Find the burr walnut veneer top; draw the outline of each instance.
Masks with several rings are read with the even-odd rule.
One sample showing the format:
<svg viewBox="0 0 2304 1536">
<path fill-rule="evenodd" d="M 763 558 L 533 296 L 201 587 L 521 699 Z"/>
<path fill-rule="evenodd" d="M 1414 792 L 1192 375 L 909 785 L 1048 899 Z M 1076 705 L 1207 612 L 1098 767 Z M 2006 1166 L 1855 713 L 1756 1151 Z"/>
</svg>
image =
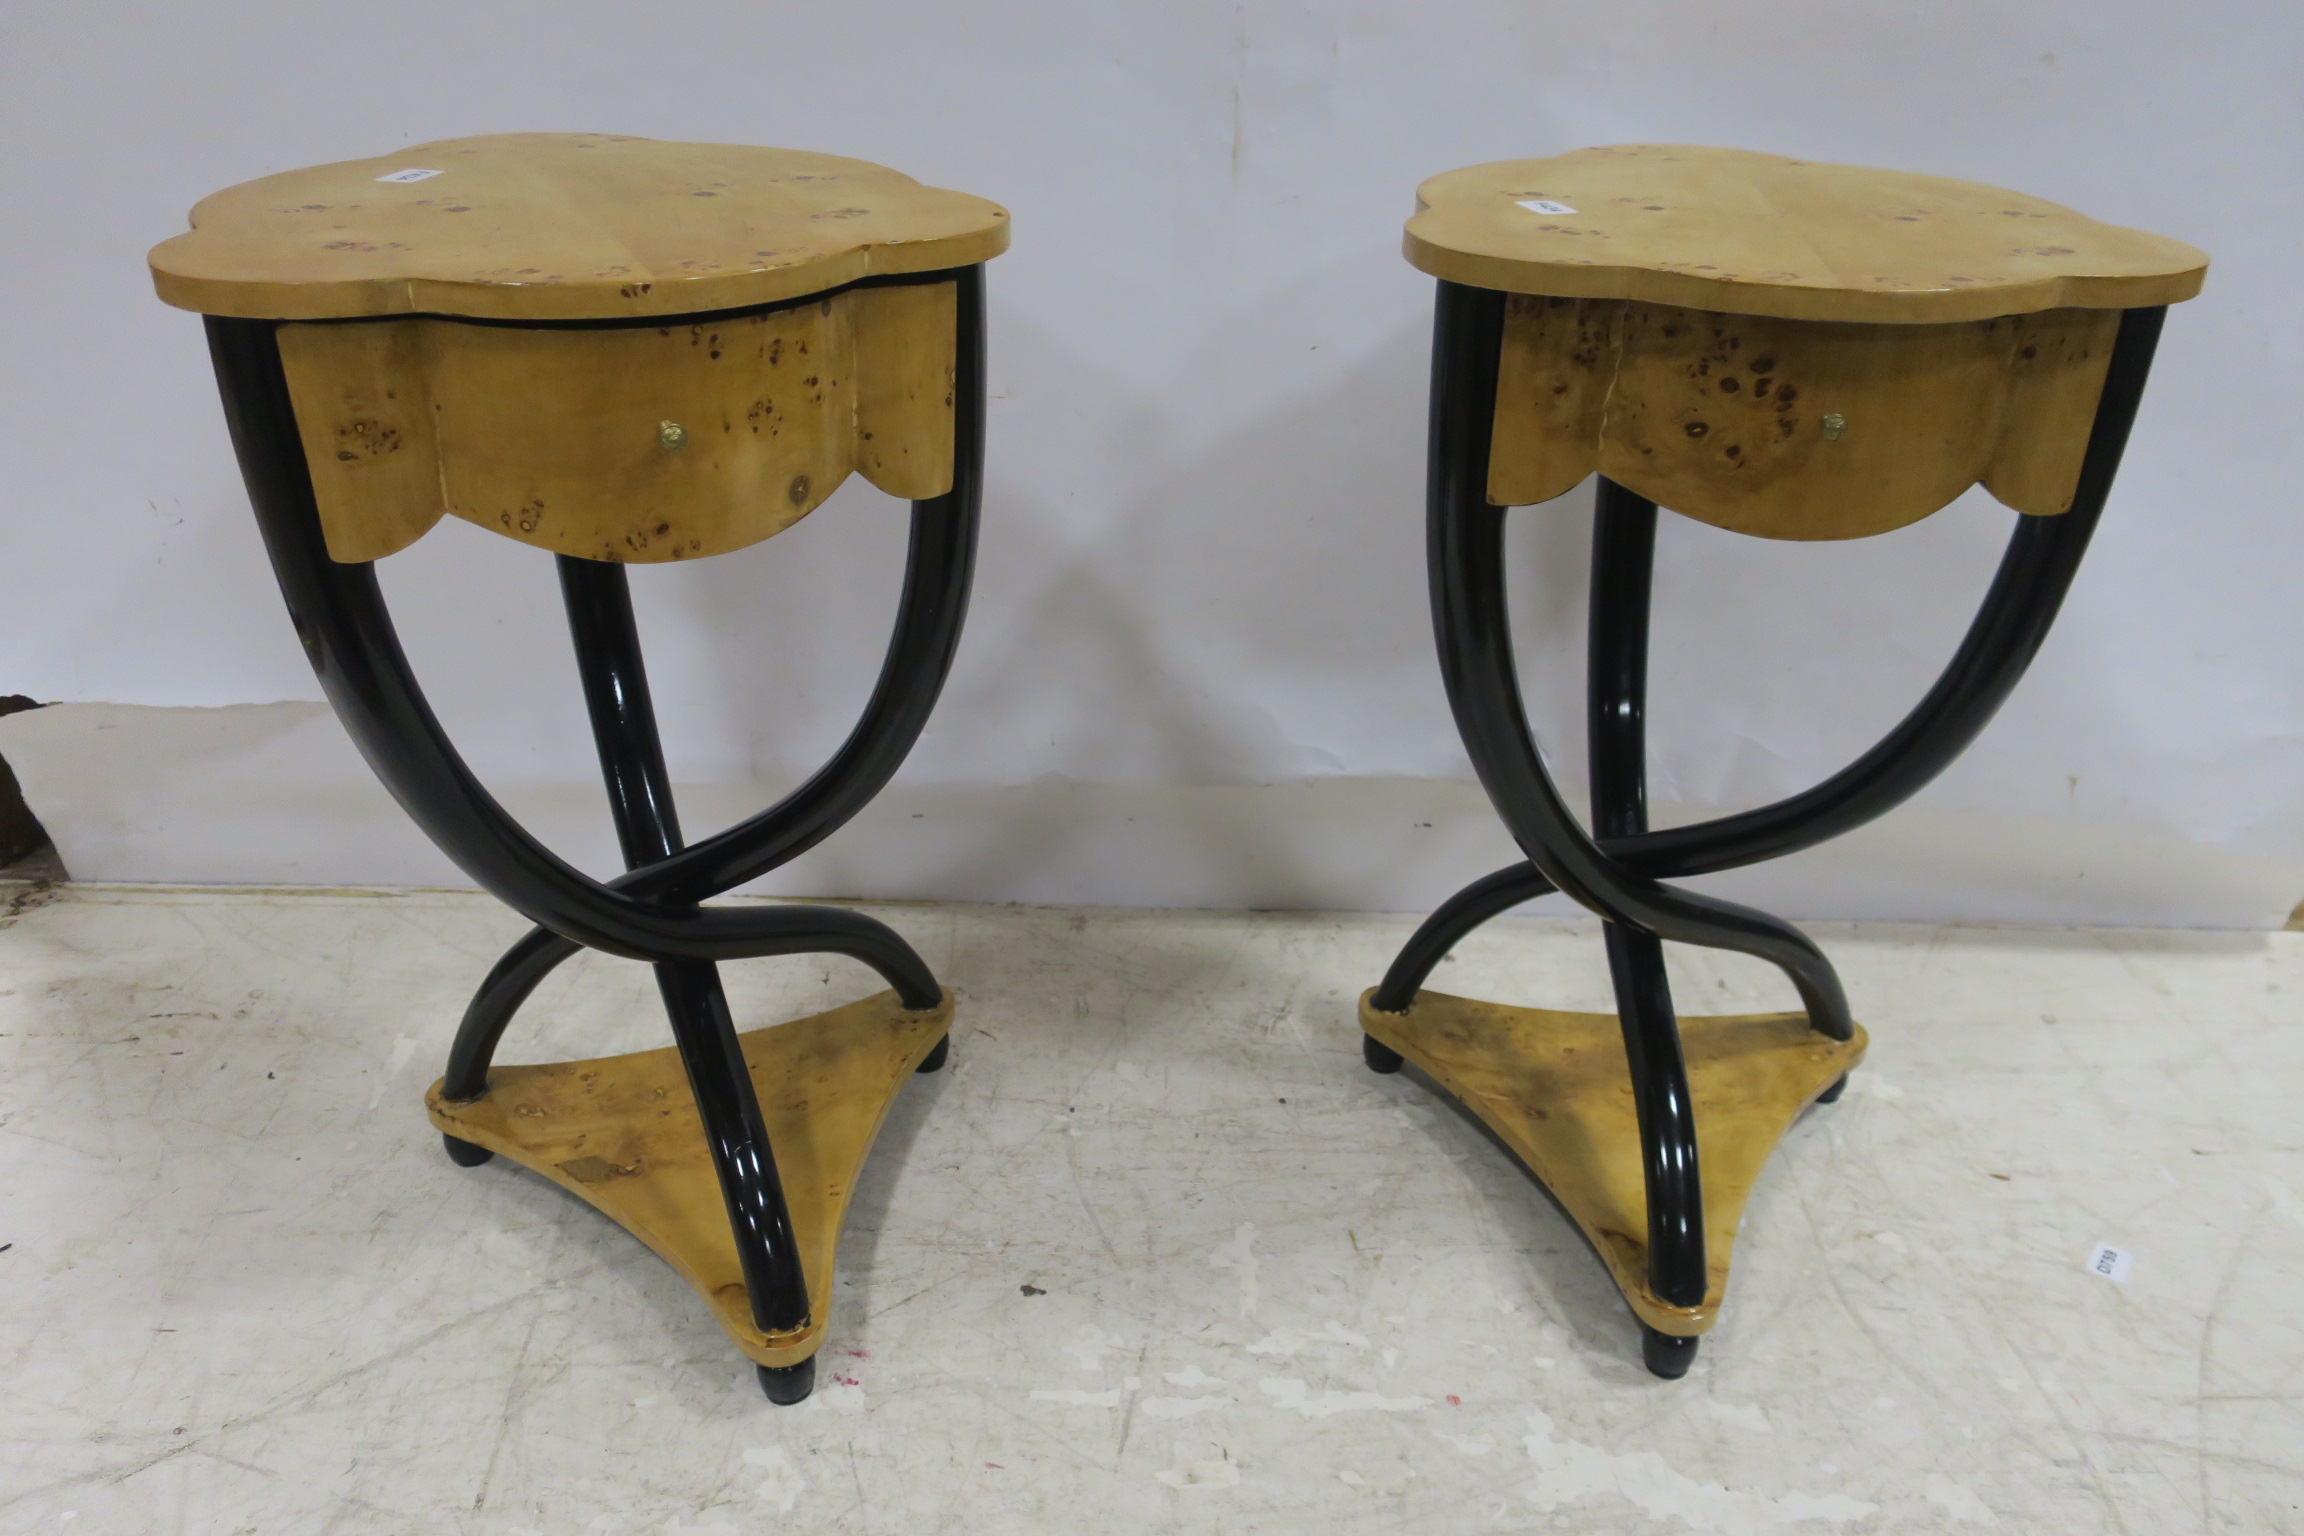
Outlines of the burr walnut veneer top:
<svg viewBox="0 0 2304 1536">
<path fill-rule="evenodd" d="M 612 135 L 534 133 L 435 141 L 381 157 L 296 170 L 231 187 L 202 200 L 192 212 L 192 230 L 156 246 L 149 259 L 160 297 L 174 306 L 221 316 L 307 320 L 424 313 L 515 321 L 642 318 L 733 309 L 803 297 L 867 278 L 980 264 L 1007 247 L 1008 214 L 986 199 L 930 187 L 870 162 L 798 150 L 660 141 Z"/>
<path fill-rule="evenodd" d="M 2039 198 L 1948 178 L 1792 159 L 1740 150 L 1676 145 L 1623 145 L 1585 149 L 1552 158 L 1495 162 L 1446 172 L 1423 182 L 1405 237 L 1405 255 L 1419 270 L 1467 286 L 1573 298 L 1623 299 L 1780 319 L 1906 324 L 1970 321 L 2061 308 L 2131 308 L 2176 303 L 2198 293 L 2208 260 L 2200 251 L 2172 239 L 2105 224 Z"/>
</svg>

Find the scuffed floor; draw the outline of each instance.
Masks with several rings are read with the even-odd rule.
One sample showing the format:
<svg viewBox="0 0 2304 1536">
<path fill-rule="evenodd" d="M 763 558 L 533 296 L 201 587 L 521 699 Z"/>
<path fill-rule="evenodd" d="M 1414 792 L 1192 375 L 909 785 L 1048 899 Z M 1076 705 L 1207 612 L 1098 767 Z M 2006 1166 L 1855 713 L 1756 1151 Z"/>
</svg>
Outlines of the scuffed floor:
<svg viewBox="0 0 2304 1536">
<path fill-rule="evenodd" d="M 76 888 L 0 930 L 0 1530 L 79 1533 L 671 1533 L 1602 1532 L 2304 1532 L 2304 936 L 1819 927 L 1875 1044 L 1848 1097 L 1793 1128 L 1750 1206 L 1726 1313 L 1690 1379 L 1666 1385 L 1640 1371 L 1633 1325 L 1582 1242 L 1500 1149 L 1413 1078 L 1364 1071 L 1351 1007 L 1411 925 L 1386 917 L 880 906 L 960 994 L 953 1067 L 906 1088 L 858 1193 L 816 1397 L 775 1410 L 699 1304 L 657 1259 L 578 1202 L 502 1161 L 464 1171 L 447 1162 L 420 1108 L 468 989 L 522 926 L 487 899 L 455 894 L 227 894 Z M 1573 1008 L 1606 1007 L 1605 970 L 1588 924 L 1532 919 L 1496 923 L 1440 973 L 1446 991 Z M 507 1044 L 507 1061 L 601 1054 L 665 1041 L 645 969 L 587 956 L 546 987 Z M 727 968 L 740 1019 L 767 1023 L 873 990 L 847 962 L 765 961 Z M 1783 984 L 1745 961 L 1676 950 L 1674 988 L 1687 1012 L 1791 1007 Z M 2125 1285 L 2083 1269 L 2098 1240 L 2134 1253 Z"/>
</svg>

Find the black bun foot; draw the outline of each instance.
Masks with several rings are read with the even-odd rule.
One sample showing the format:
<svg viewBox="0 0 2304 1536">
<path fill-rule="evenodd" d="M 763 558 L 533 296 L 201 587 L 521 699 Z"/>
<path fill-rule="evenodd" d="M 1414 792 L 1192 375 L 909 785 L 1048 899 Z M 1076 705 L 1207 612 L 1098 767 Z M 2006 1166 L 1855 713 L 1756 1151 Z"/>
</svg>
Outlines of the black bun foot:
<svg viewBox="0 0 2304 1536">
<path fill-rule="evenodd" d="M 456 1164 L 463 1167 L 477 1167 L 491 1160 L 495 1154 L 491 1151 L 478 1145 L 444 1133 L 442 1138 L 448 1157 Z"/>
<path fill-rule="evenodd" d="M 1369 1069 L 1380 1074 L 1391 1074 L 1399 1072 L 1404 1064 L 1404 1057 L 1372 1036 L 1363 1034 L 1363 1053 L 1365 1062 Z"/>
<path fill-rule="evenodd" d="M 950 1054 L 950 1036 L 947 1032 L 915 1069 L 917 1074 L 929 1074 L 939 1071 L 947 1064 Z"/>
<path fill-rule="evenodd" d="M 1655 1376 L 1669 1380 L 1676 1380 L 1686 1375 L 1698 1354 L 1699 1338 L 1666 1335 L 1641 1323 L 1643 1359 L 1647 1369 Z"/>
<path fill-rule="evenodd" d="M 757 1381 L 768 1400 L 781 1406 L 797 1404 L 810 1396 L 814 1385 L 815 1361 L 813 1355 L 791 1366 L 779 1367 L 756 1365 Z"/>
<path fill-rule="evenodd" d="M 1816 1102 L 1824 1104 L 1834 1103 L 1842 1097 L 1848 1085 L 1848 1075 L 1844 1073 L 1817 1098 Z"/>
</svg>

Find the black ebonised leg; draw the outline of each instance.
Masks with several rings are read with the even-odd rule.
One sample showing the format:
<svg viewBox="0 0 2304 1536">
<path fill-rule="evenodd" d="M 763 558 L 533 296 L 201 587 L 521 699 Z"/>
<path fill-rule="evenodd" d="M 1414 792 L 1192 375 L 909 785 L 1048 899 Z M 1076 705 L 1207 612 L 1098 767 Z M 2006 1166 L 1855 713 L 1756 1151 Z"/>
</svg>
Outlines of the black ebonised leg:
<svg viewBox="0 0 2304 1536">
<path fill-rule="evenodd" d="M 1698 1307 L 1705 1298 L 1708 1281 L 1696 1116 L 1658 940 L 1609 922 L 1605 934 L 1640 1137 L 1646 1199 L 1649 1289 L 1661 1300 L 1676 1306 Z"/>
<path fill-rule="evenodd" d="M 1362 1039 L 1364 1060 L 1369 1069 L 1377 1073 L 1389 1075 L 1399 1072 L 1404 1064 L 1404 1056 L 1370 1035 L 1364 1033 Z"/>
<path fill-rule="evenodd" d="M 686 961 L 656 967 L 659 988 L 695 1099 L 725 1202 L 756 1325 L 766 1334 L 801 1329 L 811 1320 L 808 1289 L 781 1184 L 753 1085 L 715 967 Z"/>
<path fill-rule="evenodd" d="M 1662 1300 L 1677 1306 L 1701 1305 L 1707 1289 L 1702 1191 L 1694 1109 L 1659 940 L 1652 934 L 1610 921 L 1605 936 L 1641 1141 L 1646 1198 L 1649 1288 Z M 1604 479 L 1600 484 L 1594 523 L 1588 644 L 1588 745 L 1594 834 L 1630 838 L 1646 831 L 1644 710 L 1656 505 Z"/>
<path fill-rule="evenodd" d="M 1487 876 L 1453 896 L 1422 923 L 1394 961 L 1370 1000 L 1373 1007 L 1388 1013 L 1405 1013 L 1431 972 L 1462 939 L 1490 919 L 1555 889 L 1532 865 L 1521 864 Z"/>
<path fill-rule="evenodd" d="M 778 1367 L 756 1364 L 756 1376 L 762 1391 L 769 1401 L 780 1406 L 794 1405 L 806 1399 L 812 1393 L 815 1376 L 815 1360 L 812 1356 L 793 1365 Z"/>
<path fill-rule="evenodd" d="M 1822 1104 L 1836 1103 L 1845 1093 L 1849 1080 L 1847 1074 L 1843 1074 L 1818 1096 L 1815 1102 Z"/>
<path fill-rule="evenodd" d="M 1643 1363 L 1654 1376 L 1674 1381 L 1685 1376 L 1695 1361 L 1700 1343 L 1700 1337 L 1666 1335 L 1641 1322 Z"/>
<path fill-rule="evenodd" d="M 495 963 L 468 1004 L 451 1047 L 443 1083 L 444 1097 L 459 1102 L 477 1099 L 487 1092 L 488 1070 L 494 1052 L 518 1008 L 551 971 L 582 948 L 545 928 L 533 928 Z"/>
<path fill-rule="evenodd" d="M 922 1060 L 915 1070 L 916 1074 L 932 1074 L 944 1068 L 949 1059 L 951 1051 L 951 1040 L 948 1032 Z"/>
<path fill-rule="evenodd" d="M 444 1133 L 442 1138 L 447 1155 L 458 1166 L 470 1168 L 484 1165 L 496 1155 L 491 1151 L 474 1143 Z"/>
<path fill-rule="evenodd" d="M 811 1314 L 806 1280 L 756 1093 L 716 967 L 708 961 L 663 962 L 654 967 L 672 1032 L 687 1073 L 727 1209 L 756 1324 L 768 1333 L 804 1328 Z M 557 565 L 611 811 L 628 868 L 668 859 L 682 844 L 630 600 L 627 574 L 621 565 L 560 557 Z"/>
</svg>

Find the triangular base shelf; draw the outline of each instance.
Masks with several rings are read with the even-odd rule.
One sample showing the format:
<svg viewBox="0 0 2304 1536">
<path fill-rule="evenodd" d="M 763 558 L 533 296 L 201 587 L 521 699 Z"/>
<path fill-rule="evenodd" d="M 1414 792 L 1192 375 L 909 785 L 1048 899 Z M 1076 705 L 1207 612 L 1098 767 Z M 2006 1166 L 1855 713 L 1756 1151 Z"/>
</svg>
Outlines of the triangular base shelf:
<svg viewBox="0 0 2304 1536">
<path fill-rule="evenodd" d="M 520 1163 L 586 1200 L 649 1246 L 703 1297 L 738 1348 L 758 1364 L 786 1367 L 814 1355 L 826 1331 L 838 1237 L 855 1180 L 898 1090 L 948 1031 L 954 1004 L 949 991 L 935 1010 L 908 1013 L 891 990 L 822 1014 L 740 1034 L 789 1209 L 810 1294 L 810 1322 L 804 1330 L 766 1336 L 755 1326 L 723 1200 L 682 1063 L 674 1048 L 548 1065 L 494 1067 L 487 1095 L 469 1103 L 444 1102 L 436 1082 L 425 1099 L 438 1129 Z"/>
<path fill-rule="evenodd" d="M 1800 1112 L 1863 1057 L 1867 1036 L 1859 1026 L 1851 1041 L 1838 1042 L 1812 1031 L 1803 1014 L 1685 1017 L 1678 1020 L 1696 1117 L 1708 1276 L 1706 1299 L 1696 1308 L 1668 1305 L 1647 1284 L 1647 1208 L 1636 1116 L 1617 1016 L 1514 1007 L 1420 991 L 1405 1014 L 1379 1012 L 1364 994 L 1359 1008 L 1362 1030 L 1411 1061 L 1479 1117 L 1514 1151 L 1582 1228 L 1637 1317 L 1661 1333 L 1692 1337 L 1712 1327 L 1725 1290 L 1734 1238 L 1749 1194 L 1769 1154 Z"/>
</svg>

